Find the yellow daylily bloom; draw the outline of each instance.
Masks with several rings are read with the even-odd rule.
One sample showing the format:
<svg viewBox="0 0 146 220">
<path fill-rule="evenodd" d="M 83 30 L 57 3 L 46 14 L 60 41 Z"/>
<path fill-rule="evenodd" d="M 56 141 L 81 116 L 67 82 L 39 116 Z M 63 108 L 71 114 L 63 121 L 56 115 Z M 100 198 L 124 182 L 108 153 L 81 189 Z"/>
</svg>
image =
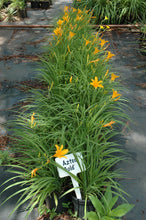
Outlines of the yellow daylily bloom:
<svg viewBox="0 0 146 220">
<path fill-rule="evenodd" d="M 107 29 L 111 29 L 110 28 L 107 24 L 106 27 Z"/>
<path fill-rule="evenodd" d="M 98 88 L 96 87 L 104 88 L 104 87 L 101 83 L 104 81 L 98 81 L 98 77 L 95 76 L 95 79 L 91 79 L 92 82 L 89 84 L 91 85 L 96 89 Z"/>
<path fill-rule="evenodd" d="M 73 36 L 77 34 L 70 31 L 69 34 L 69 39 L 71 39 L 73 37 L 75 37 Z"/>
<path fill-rule="evenodd" d="M 117 75 L 116 76 L 113 72 L 111 75 L 111 81 L 114 81 L 115 79 L 121 77 Z"/>
<path fill-rule="evenodd" d="M 105 20 L 108 20 L 108 18 L 109 17 L 105 16 Z"/>
<path fill-rule="evenodd" d="M 112 129 L 112 125 L 116 122 L 114 121 L 112 121 L 104 125 L 102 126 L 104 127 L 108 127 L 109 125 Z"/>
<path fill-rule="evenodd" d="M 31 177 L 32 179 L 35 175 L 36 177 L 36 173 L 39 168 L 35 168 L 35 169 L 31 171 Z"/>
<path fill-rule="evenodd" d="M 121 94 L 119 94 L 116 90 L 112 89 L 113 90 L 112 99 L 114 99 L 114 101 L 117 101 L 119 98 L 120 100 Z M 115 100 L 115 98 L 116 98 L 116 99 Z"/>
<path fill-rule="evenodd" d="M 100 29 L 104 29 L 105 28 L 101 25 L 100 24 Z"/>
<path fill-rule="evenodd" d="M 65 156 L 64 155 L 68 153 L 68 149 L 64 149 L 63 151 L 63 146 L 62 144 L 60 148 L 58 145 L 55 145 L 56 149 L 57 149 L 56 152 L 53 157 L 63 158 L 61 157 L 68 158 Z"/>
</svg>

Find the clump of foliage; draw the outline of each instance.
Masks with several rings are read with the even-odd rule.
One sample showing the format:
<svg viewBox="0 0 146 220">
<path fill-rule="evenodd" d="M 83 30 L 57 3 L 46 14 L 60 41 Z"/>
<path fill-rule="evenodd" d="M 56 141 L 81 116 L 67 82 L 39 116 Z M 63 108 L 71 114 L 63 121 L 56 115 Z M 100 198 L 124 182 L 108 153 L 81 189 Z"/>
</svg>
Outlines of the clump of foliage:
<svg viewBox="0 0 146 220">
<path fill-rule="evenodd" d="M 30 104 L 24 107 L 15 118 L 10 125 L 11 131 L 13 127 L 15 144 L 12 149 L 18 156 L 12 160 L 13 166 L 16 170 L 11 170 L 18 175 L 12 179 L 21 178 L 6 189 L 19 185 L 24 187 L 14 194 L 21 193 L 22 194 L 14 211 L 26 201 L 30 199 L 28 215 L 37 203 L 41 212 L 46 197 L 54 194 L 59 196 L 65 193 L 71 193 L 74 189 L 70 179 L 66 178 L 60 179 L 57 170 L 58 165 L 54 159 L 57 158 L 67 157 L 68 152 L 76 155 L 79 151 L 82 155 L 82 161 L 86 168 L 77 176 L 70 174 L 78 182 L 83 199 L 87 200 L 90 195 L 94 195 L 101 196 L 107 186 L 111 186 L 121 196 L 122 190 L 116 179 L 121 177 L 121 171 L 112 168 L 120 161 L 124 159 L 123 152 L 115 141 L 113 141 L 113 137 L 120 133 L 120 127 L 124 124 L 127 117 L 124 112 L 126 100 L 122 96 L 122 88 L 118 80 L 120 76 L 110 71 L 110 59 L 115 56 L 108 49 L 108 41 L 102 38 L 99 32 L 94 33 L 91 26 L 89 24 L 93 15 L 85 9 L 83 10 L 65 7 L 63 14 L 57 22 L 53 34 L 53 38 L 46 48 L 46 52 L 41 60 L 40 73 L 37 78 L 43 83 L 47 84 L 49 88 L 39 89 L 33 89 L 29 100 Z"/>
<path fill-rule="evenodd" d="M 93 15 L 96 16 L 95 23 L 99 24 L 104 20 L 105 16 L 109 17 L 107 18 L 109 19 L 104 22 L 106 24 L 127 24 L 136 22 L 140 22 L 146 18 L 146 4 L 145 0 L 74 0 L 74 6 L 78 8 L 83 9 L 85 6 L 87 10 L 93 11 Z"/>
<path fill-rule="evenodd" d="M 23 15 L 24 16 L 21 15 L 23 10 L 25 9 L 26 5 L 26 1 L 24 0 L 2 0 L 0 3 L 0 9 L 1 15 L 0 20 L 8 22 L 12 22 L 18 19 L 17 17 L 26 17 L 26 10 L 25 12 L 25 16 Z M 21 10 L 21 14 L 20 12 Z"/>
</svg>

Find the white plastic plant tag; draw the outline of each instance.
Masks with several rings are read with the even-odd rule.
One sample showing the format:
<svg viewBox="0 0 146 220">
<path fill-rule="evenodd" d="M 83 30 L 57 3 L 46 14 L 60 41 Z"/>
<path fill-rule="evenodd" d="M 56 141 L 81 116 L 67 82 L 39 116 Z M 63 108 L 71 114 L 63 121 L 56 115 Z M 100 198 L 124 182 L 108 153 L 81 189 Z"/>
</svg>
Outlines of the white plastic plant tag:
<svg viewBox="0 0 146 220">
<path fill-rule="evenodd" d="M 72 174 L 76 175 L 81 172 L 85 170 L 85 166 L 82 161 L 82 157 L 81 153 L 76 153 L 76 157 L 78 158 L 78 163 L 73 154 L 69 154 L 65 156 L 68 158 L 55 158 L 55 161 L 61 166 L 65 169 L 72 173 Z M 72 182 L 75 189 L 75 191 L 77 199 L 82 199 L 81 196 L 81 195 L 78 183 L 72 176 L 71 178 Z M 69 173 L 68 173 L 64 170 L 58 167 L 57 168 L 60 178 L 67 177 L 65 176 L 70 176 Z"/>
</svg>

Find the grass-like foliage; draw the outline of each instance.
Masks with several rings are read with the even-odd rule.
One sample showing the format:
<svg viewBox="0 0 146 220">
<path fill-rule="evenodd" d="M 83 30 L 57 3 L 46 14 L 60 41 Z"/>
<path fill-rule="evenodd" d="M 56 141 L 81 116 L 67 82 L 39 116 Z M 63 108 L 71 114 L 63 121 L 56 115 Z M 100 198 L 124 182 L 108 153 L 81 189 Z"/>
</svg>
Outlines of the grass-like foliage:
<svg viewBox="0 0 146 220">
<path fill-rule="evenodd" d="M 48 88 L 33 90 L 30 96 L 31 103 L 23 108 L 21 112 L 17 116 L 16 120 L 12 121 L 14 141 L 12 149 L 16 153 L 17 157 L 13 159 L 13 167 L 21 180 L 8 187 L 14 187 L 18 185 L 24 187 L 21 191 L 22 195 L 19 201 L 16 209 L 26 201 L 31 199 L 28 215 L 38 203 L 40 211 L 47 196 L 53 194 L 60 195 L 74 191 L 70 178 L 66 177 L 60 179 L 57 170 L 57 164 L 54 159 L 56 157 L 63 158 L 68 153 L 74 153 L 81 152 L 86 169 L 76 177 L 71 174 L 78 182 L 83 199 L 87 199 L 92 194 L 100 196 L 104 192 L 105 187 L 109 185 L 115 189 L 120 195 L 122 191 L 115 178 L 120 178 L 121 173 L 113 168 L 120 160 L 124 159 L 123 152 L 113 140 L 114 137 L 120 133 L 120 128 L 127 117 L 124 112 L 125 108 L 125 101 L 121 96 L 122 89 L 118 81 L 119 76 L 110 72 L 109 60 L 115 55 L 107 50 L 108 42 L 103 39 L 98 32 L 94 33 L 89 24 L 92 16 L 93 15 L 86 10 L 65 7 L 63 15 L 58 21 L 55 28 L 52 41 L 49 43 L 41 62 L 40 73 L 38 77 L 42 82 L 47 84 Z"/>
<path fill-rule="evenodd" d="M 125 24 L 129 23 L 140 22 L 146 18 L 146 4 L 145 0 L 74 0 L 74 6 L 78 8 L 83 9 L 85 6 L 87 10 L 93 11 L 93 15 L 96 16 L 95 22 L 98 23 L 102 23 L 105 17 L 105 16 L 109 18 L 105 21 L 103 22 L 106 24 Z"/>
</svg>

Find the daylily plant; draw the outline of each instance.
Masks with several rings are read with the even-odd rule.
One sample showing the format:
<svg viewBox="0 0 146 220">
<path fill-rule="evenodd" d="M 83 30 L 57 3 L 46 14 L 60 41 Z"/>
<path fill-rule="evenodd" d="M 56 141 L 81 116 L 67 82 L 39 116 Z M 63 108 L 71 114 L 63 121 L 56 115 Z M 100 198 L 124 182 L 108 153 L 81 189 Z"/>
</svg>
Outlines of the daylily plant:
<svg viewBox="0 0 146 220">
<path fill-rule="evenodd" d="M 119 76 L 110 72 L 109 59 L 116 55 L 111 52 L 106 50 L 105 44 L 109 42 L 102 38 L 99 32 L 93 33 L 93 28 L 89 25 L 92 18 L 92 13 L 85 9 L 81 10 L 70 7 L 64 7 L 64 13 L 59 19 L 53 32 L 52 40 L 46 48 L 45 53 L 42 57 L 39 79 L 47 86 L 40 89 L 36 89 L 32 91 L 32 103 L 23 109 L 22 113 L 15 122 L 14 137 L 17 143 L 13 149 L 17 154 L 16 167 L 21 168 L 22 172 L 18 170 L 18 174 L 21 179 L 20 185 L 24 185 L 24 192 L 22 198 L 26 196 L 24 200 L 18 204 L 17 208 L 27 200 L 31 201 L 29 213 L 38 203 L 40 211 L 48 194 L 49 195 L 55 194 L 59 196 L 72 192 L 74 190 L 71 183 L 68 179 L 59 178 L 55 158 L 66 158 L 68 153 L 74 154 L 81 152 L 86 169 L 77 176 L 76 176 L 83 199 L 87 199 L 92 194 L 100 196 L 104 189 L 109 183 L 118 190 L 120 188 L 116 181 L 121 175 L 111 169 L 124 157 L 119 157 L 120 149 L 116 148 L 111 140 L 117 133 L 115 128 L 121 120 L 121 125 L 127 118 L 120 109 L 122 106 L 121 94 L 117 92 L 119 89 Z M 20 184 L 14 183 L 13 187 Z M 65 150 L 63 146 L 68 146 Z M 60 142 L 61 145 L 55 144 Z M 31 117 L 29 112 L 32 112 Z"/>
</svg>

